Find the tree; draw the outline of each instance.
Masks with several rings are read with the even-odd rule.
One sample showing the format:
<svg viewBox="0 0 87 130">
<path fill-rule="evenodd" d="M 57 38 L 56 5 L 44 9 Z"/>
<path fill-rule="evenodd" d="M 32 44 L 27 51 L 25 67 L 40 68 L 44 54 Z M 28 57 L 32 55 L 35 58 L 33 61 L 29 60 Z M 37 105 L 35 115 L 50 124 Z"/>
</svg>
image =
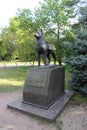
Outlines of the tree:
<svg viewBox="0 0 87 130">
<path fill-rule="evenodd" d="M 19 56 L 22 61 L 33 61 L 33 63 L 35 59 L 36 60 L 35 46 L 33 45 L 35 45 L 34 42 L 34 38 L 33 33 L 34 29 L 33 18 L 32 14 L 29 9 L 22 9 L 20 10 L 19 8 L 17 15 L 19 20 L 19 24 L 17 32 L 17 34 L 20 39 L 18 41 L 18 48 Z"/>
<path fill-rule="evenodd" d="M 34 29 L 34 21 L 31 13 L 29 9 L 18 9 L 16 16 L 15 16 L 12 18 L 10 18 L 9 26 L 4 28 L 3 29 L 1 33 L 1 38 L 3 39 L 3 43 L 1 43 L 2 47 L 1 46 L 0 48 L 2 48 L 2 52 L 1 51 L 0 53 L 2 53 L 2 58 L 2 59 L 7 60 L 12 60 L 17 58 L 21 61 L 32 61 L 36 60 L 35 43 L 34 45 L 35 40 L 33 35 Z"/>
<path fill-rule="evenodd" d="M 78 90 L 81 92 L 85 93 L 87 96 L 87 6 L 83 7 L 81 7 L 80 10 L 79 25 L 79 31 L 77 35 L 76 36 L 75 40 L 75 44 L 66 44 L 66 47 L 70 48 L 68 49 L 74 52 L 72 56 L 71 56 L 66 59 L 66 63 L 71 66 L 72 66 L 72 72 L 71 70 L 72 74 L 71 72 L 72 80 L 70 81 L 70 85 L 73 89 Z"/>
<path fill-rule="evenodd" d="M 18 55 L 20 61 L 29 61 L 34 60 L 36 55 L 35 56 L 35 51 L 33 43 L 34 43 L 33 28 L 33 20 L 32 15 L 29 9 L 18 9 L 17 15 L 13 18 L 10 19 L 10 24 L 9 29 L 10 29 L 12 33 L 13 31 L 16 35 L 15 39 L 16 47 L 15 55 Z M 31 49 L 33 54 L 32 56 L 31 51 Z"/>
<path fill-rule="evenodd" d="M 15 35 L 9 30 L 10 29 L 6 27 L 4 28 L 3 28 L 1 36 L 2 41 L 1 46 L 1 60 L 11 60 L 13 54 L 14 48 L 14 41 L 13 43 Z"/>
<path fill-rule="evenodd" d="M 2 46 L 3 40 L 0 36 L 0 61 L 2 58 Z"/>
</svg>

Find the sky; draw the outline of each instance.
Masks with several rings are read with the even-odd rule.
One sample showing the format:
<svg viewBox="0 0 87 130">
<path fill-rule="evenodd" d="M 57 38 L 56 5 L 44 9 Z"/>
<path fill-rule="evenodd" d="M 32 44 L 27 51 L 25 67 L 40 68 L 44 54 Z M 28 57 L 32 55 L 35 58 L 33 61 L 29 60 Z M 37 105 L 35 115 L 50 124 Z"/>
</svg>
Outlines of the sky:
<svg viewBox="0 0 87 130">
<path fill-rule="evenodd" d="M 41 0 L 1 0 L 0 5 L 0 28 L 4 28 L 3 27 L 8 25 L 9 21 L 9 18 L 14 17 L 16 15 L 18 7 L 19 8 L 27 8 L 31 10 L 32 12 L 34 9 L 34 8 L 38 7 L 39 3 L 39 1 L 43 1 Z"/>
<path fill-rule="evenodd" d="M 1 1 L 0 4 L 0 28 L 4 28 L 3 27 L 8 25 L 9 21 L 9 18 L 14 17 L 16 15 L 18 7 L 19 8 L 29 8 L 32 12 L 34 9 L 34 8 L 38 7 L 39 3 L 39 1 L 42 2 L 43 0 L 0 0 Z M 86 2 L 87 2 L 87 0 L 81 0 Z"/>
</svg>

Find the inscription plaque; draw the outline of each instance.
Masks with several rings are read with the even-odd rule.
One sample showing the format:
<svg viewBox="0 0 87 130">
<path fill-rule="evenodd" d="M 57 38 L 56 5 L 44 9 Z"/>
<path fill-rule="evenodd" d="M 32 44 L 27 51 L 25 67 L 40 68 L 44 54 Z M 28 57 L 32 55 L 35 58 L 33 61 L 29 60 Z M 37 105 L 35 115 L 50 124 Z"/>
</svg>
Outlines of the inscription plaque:
<svg viewBox="0 0 87 130">
<path fill-rule="evenodd" d="M 43 69 L 43 71 L 38 71 L 36 70 L 32 71 L 34 70 L 28 72 L 28 80 L 27 85 L 33 86 L 34 87 L 38 86 L 39 87 L 45 87 L 46 83 L 45 85 L 47 77 L 47 71 L 46 73 Z"/>
</svg>

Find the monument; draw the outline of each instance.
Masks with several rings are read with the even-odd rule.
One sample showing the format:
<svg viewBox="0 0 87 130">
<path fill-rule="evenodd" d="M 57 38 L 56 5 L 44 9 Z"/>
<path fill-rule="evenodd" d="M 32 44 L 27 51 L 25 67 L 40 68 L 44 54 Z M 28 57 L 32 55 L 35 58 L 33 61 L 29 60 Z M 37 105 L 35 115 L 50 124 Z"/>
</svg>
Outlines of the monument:
<svg viewBox="0 0 87 130">
<path fill-rule="evenodd" d="M 34 35 L 37 41 L 36 43 L 36 47 L 38 60 L 38 64 L 40 67 L 40 59 L 41 55 L 43 55 L 44 61 L 44 65 L 46 65 L 47 63 L 46 62 L 46 58 L 48 58 L 48 64 L 50 63 L 50 53 L 52 55 L 54 60 L 54 65 L 56 62 L 56 58 L 54 49 L 53 49 L 52 45 L 47 42 L 45 42 L 42 35 L 43 35 L 43 32 L 41 28 L 39 32 L 38 30 Z"/>
<path fill-rule="evenodd" d="M 47 66 L 42 67 L 38 67 L 30 68 L 27 72 L 27 74 L 24 86 L 23 97 L 23 102 L 26 103 L 34 105 L 38 107 L 44 108 L 48 109 L 58 98 L 64 94 L 64 67 L 55 65 L 56 66 L 51 66 L 45 67 Z"/>
<path fill-rule="evenodd" d="M 48 120 L 53 121 L 64 107 L 71 97 L 73 96 L 74 92 L 72 91 L 65 91 L 64 87 L 65 79 L 65 71 L 64 66 L 62 66 L 56 65 L 56 58 L 54 50 L 49 43 L 45 42 L 42 36 L 42 30 L 39 31 L 34 34 L 36 35 L 34 35 L 37 40 L 36 48 L 38 57 L 38 66 L 33 67 L 28 69 L 27 72 L 24 84 L 23 92 L 23 96 L 22 98 L 12 102 L 13 103 L 9 103 L 8 106 L 9 108 L 13 108 L 17 110 L 19 110 L 28 114 L 33 115 L 39 116 Z M 50 54 L 52 55 L 54 60 L 54 64 L 53 65 L 49 65 L 50 61 Z M 41 54 L 44 58 L 44 65 L 41 65 L 40 62 L 40 58 Z M 46 62 L 46 58 L 48 58 L 48 63 Z"/>
</svg>

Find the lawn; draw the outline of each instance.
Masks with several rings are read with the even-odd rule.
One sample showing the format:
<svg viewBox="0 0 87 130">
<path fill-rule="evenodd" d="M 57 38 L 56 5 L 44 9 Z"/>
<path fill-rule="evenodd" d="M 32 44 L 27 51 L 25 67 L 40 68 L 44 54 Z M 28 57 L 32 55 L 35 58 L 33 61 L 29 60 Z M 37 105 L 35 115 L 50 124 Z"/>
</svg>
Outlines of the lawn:
<svg viewBox="0 0 87 130">
<path fill-rule="evenodd" d="M 26 75 L 26 72 L 29 67 L 27 66 L 23 67 L 23 66 L 21 67 L 16 67 L 4 68 L 0 68 L 0 92 L 10 92 L 21 89 L 23 88 Z M 84 96 L 78 92 L 76 92 L 75 96 L 72 98 L 71 103 L 78 103 L 76 102 L 80 103 L 83 102 L 87 103 L 87 97 Z M 65 89 L 70 89 L 68 85 L 68 80 L 70 80 L 70 74 L 68 70 L 68 68 L 66 68 L 65 71 Z"/>
<path fill-rule="evenodd" d="M 23 88 L 25 78 L 26 72 L 28 68 L 29 67 L 12 67 L 10 68 L 0 68 L 0 92 L 9 92 Z"/>
</svg>

